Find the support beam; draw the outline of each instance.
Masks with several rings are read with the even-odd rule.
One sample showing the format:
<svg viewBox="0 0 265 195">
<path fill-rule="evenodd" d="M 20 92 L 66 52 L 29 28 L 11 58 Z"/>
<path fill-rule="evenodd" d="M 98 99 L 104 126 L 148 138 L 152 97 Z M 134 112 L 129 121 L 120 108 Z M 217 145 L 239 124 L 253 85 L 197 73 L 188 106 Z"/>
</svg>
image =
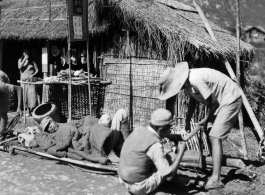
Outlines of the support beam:
<svg viewBox="0 0 265 195">
<path fill-rule="evenodd" d="M 236 0 L 237 19 L 237 29 L 236 27 L 237 35 L 237 53 L 236 57 L 237 67 L 237 82 L 240 87 L 241 85 L 241 75 L 240 60 L 240 56 L 241 52 L 240 47 L 240 13 L 239 4 L 239 0 Z M 241 142 L 242 146 L 242 153 L 244 157 L 245 160 L 248 160 L 248 154 L 247 150 L 246 141 L 244 130 L 244 124 L 243 119 L 242 108 L 239 112 L 238 118 L 239 122 L 240 133 L 242 138 Z"/>
</svg>

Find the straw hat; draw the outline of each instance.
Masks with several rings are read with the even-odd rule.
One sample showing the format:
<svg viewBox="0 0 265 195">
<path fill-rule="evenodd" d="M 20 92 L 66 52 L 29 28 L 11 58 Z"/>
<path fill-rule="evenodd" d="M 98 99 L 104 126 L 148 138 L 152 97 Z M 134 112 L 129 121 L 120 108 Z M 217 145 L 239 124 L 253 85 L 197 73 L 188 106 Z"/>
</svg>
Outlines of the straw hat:
<svg viewBox="0 0 265 195">
<path fill-rule="evenodd" d="M 171 112 L 169 110 L 161 108 L 160 108 L 156 110 L 151 114 L 151 122 L 153 125 L 160 126 L 172 125 L 173 123 L 173 118 Z"/>
<path fill-rule="evenodd" d="M 160 87 L 160 94 L 158 98 L 158 99 L 162 100 L 166 100 L 171 97 L 177 94 L 181 89 L 188 77 L 189 71 L 188 63 L 186 62 L 179 62 L 181 63 L 177 63 L 174 68 L 170 67 L 165 70 L 161 75 L 159 82 L 158 80 L 158 84 Z"/>
</svg>

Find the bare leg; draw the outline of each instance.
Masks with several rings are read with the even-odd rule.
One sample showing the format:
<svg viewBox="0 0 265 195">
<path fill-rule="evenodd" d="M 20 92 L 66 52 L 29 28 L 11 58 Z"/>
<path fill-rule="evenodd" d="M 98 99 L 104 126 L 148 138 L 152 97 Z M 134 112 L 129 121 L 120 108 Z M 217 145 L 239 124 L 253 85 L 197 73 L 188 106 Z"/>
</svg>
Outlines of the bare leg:
<svg viewBox="0 0 265 195">
<path fill-rule="evenodd" d="M 212 144 L 212 150 L 213 166 L 213 170 L 212 175 L 209 179 L 206 185 L 212 185 L 213 183 L 218 184 L 222 184 L 221 179 L 221 167 L 223 152 L 222 144 L 222 140 L 218 138 L 212 137 L 210 135 L 211 146 Z"/>
</svg>

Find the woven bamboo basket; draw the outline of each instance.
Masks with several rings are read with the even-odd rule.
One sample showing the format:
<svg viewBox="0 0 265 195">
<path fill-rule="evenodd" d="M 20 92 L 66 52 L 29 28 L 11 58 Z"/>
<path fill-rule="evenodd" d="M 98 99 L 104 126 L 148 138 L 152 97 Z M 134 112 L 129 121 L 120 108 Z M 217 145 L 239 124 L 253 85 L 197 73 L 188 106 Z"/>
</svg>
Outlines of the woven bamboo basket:
<svg viewBox="0 0 265 195">
<path fill-rule="evenodd" d="M 89 108 L 89 95 L 88 88 L 87 84 L 77 85 L 72 85 L 72 120 L 78 120 L 83 118 L 88 115 L 90 115 L 94 116 L 98 118 L 102 113 L 104 101 L 105 91 L 106 84 L 98 82 L 91 82 L 91 97 L 92 113 L 90 113 Z M 48 102 L 53 103 L 57 106 L 58 109 L 65 118 L 69 118 L 68 103 L 68 85 L 66 84 L 51 84 L 53 85 L 49 85 L 48 96 Z"/>
</svg>

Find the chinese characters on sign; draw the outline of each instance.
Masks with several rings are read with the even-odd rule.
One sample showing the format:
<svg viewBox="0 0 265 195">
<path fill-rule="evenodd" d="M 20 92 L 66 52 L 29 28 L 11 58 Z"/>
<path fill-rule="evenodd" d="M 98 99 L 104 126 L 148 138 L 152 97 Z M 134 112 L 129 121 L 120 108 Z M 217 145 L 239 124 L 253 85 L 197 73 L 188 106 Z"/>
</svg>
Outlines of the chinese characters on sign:
<svg viewBox="0 0 265 195">
<path fill-rule="evenodd" d="M 82 39 L 83 34 L 82 29 L 82 17 L 78 16 L 73 16 L 73 23 L 74 35 L 74 39 Z"/>
<path fill-rule="evenodd" d="M 69 21 L 70 27 L 69 31 L 70 33 L 71 41 L 83 41 L 87 39 L 87 0 L 68 0 L 68 5 Z"/>
</svg>

